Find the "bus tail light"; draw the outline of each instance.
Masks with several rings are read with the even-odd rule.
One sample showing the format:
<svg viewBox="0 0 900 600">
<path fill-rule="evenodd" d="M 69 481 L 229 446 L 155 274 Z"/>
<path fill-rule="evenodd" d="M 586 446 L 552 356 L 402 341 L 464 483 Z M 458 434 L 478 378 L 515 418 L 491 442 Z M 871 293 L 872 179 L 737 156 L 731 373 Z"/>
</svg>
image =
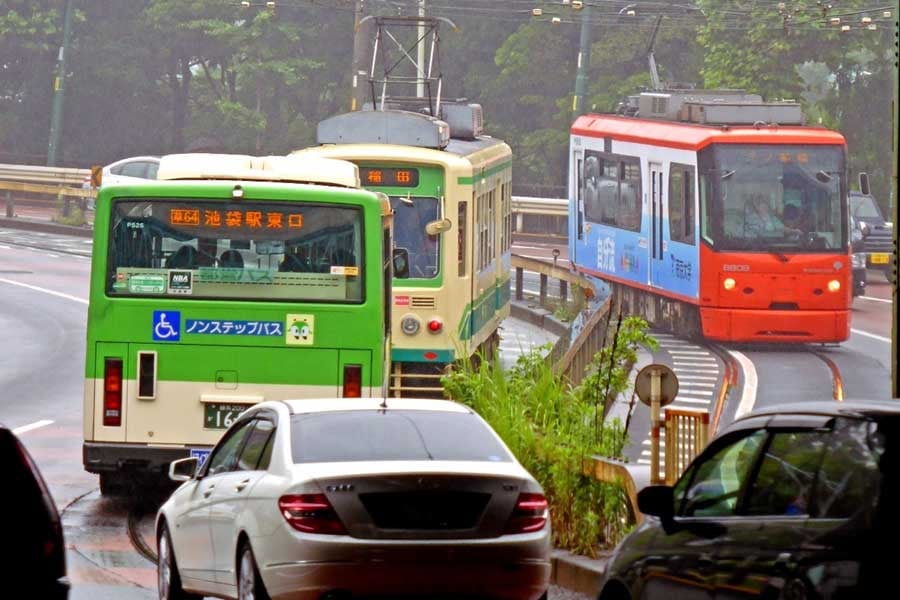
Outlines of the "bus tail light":
<svg viewBox="0 0 900 600">
<path fill-rule="evenodd" d="M 115 358 L 106 358 L 104 368 L 104 390 L 103 413 L 103 426 L 121 426 L 122 408 L 122 371 L 123 363 L 121 359 Z"/>
<path fill-rule="evenodd" d="M 278 500 L 279 508 L 283 516 L 290 526 L 297 530 L 305 533 L 328 534 L 337 535 L 346 534 L 345 528 L 327 498 L 324 494 L 291 494 L 282 496 Z"/>
<path fill-rule="evenodd" d="M 350 364 L 344 366 L 343 377 L 343 397 L 353 397 L 357 398 L 361 397 L 362 366 Z"/>
<path fill-rule="evenodd" d="M 515 507 L 505 530 L 504 534 L 513 534 L 533 532 L 542 529 L 547 521 L 548 513 L 548 504 L 544 495 L 539 493 L 520 493 Z"/>
</svg>

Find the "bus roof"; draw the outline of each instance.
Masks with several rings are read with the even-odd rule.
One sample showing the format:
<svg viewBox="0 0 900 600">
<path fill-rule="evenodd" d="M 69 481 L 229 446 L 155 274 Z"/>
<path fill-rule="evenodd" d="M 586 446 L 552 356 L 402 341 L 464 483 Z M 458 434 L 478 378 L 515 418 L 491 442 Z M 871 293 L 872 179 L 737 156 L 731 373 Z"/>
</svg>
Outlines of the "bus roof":
<svg viewBox="0 0 900 600">
<path fill-rule="evenodd" d="M 350 188 L 360 188 L 358 167 L 349 161 L 310 156 L 268 156 L 258 157 L 246 155 L 226 154 L 189 153 L 165 155 L 161 159 L 156 179 L 163 180 L 235 180 L 274 181 L 331 185 Z"/>
<path fill-rule="evenodd" d="M 589 114 L 577 118 L 571 129 L 572 135 L 600 138 L 608 137 L 615 140 L 697 151 L 711 144 L 807 144 L 846 145 L 845 139 L 840 133 L 820 127 L 798 126 L 716 126 L 681 123 L 622 116 Z"/>
</svg>

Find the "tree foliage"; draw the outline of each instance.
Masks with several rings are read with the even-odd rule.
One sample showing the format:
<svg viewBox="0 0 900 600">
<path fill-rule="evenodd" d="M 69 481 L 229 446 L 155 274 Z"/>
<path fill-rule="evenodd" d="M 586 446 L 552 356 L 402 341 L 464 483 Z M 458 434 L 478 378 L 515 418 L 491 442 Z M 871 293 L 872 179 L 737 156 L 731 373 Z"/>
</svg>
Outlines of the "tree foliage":
<svg viewBox="0 0 900 600">
<path fill-rule="evenodd" d="M 214 138 L 226 152 L 282 153 L 314 143 L 317 121 L 350 108 L 354 5 L 351 0 L 329 2 L 281 1 L 270 11 L 259 1 L 244 9 L 239 2 L 216 0 L 72 0 L 74 8 L 61 146 L 61 164 L 74 167 L 108 162 L 125 156 L 183 151 L 195 139 Z M 892 159 L 889 138 L 893 40 L 889 28 L 841 33 L 816 11 L 827 5 L 804 0 L 788 3 L 790 15 L 775 2 L 747 2 L 736 0 L 696 0 L 667 7 L 656 1 L 594 3 L 586 106 L 594 112 L 612 111 L 623 98 L 651 86 L 647 53 L 658 13 L 661 20 L 652 47 L 663 84 L 689 83 L 702 87 L 735 87 L 762 94 L 767 99 L 794 98 L 802 101 L 810 122 L 838 129 L 847 136 L 853 171 L 868 170 L 878 198 L 885 199 Z M 427 1 L 434 13 L 451 17 L 458 29 L 442 25 L 440 66 L 444 99 L 464 98 L 484 104 L 487 133 L 508 140 L 516 155 L 516 192 L 564 195 L 573 95 L 583 13 L 553 2 L 534 2 L 546 12 L 563 16 L 557 25 L 545 17 L 535 18 L 515 0 Z M 0 161 L 41 164 L 46 158 L 56 59 L 61 42 L 65 0 L 7 0 L 0 11 Z M 417 4 L 411 0 L 371 0 L 362 5 L 368 14 L 415 14 Z M 845 13 L 874 6 L 871 0 L 842 0 L 839 9 Z M 622 14 L 632 5 L 644 19 Z"/>
</svg>

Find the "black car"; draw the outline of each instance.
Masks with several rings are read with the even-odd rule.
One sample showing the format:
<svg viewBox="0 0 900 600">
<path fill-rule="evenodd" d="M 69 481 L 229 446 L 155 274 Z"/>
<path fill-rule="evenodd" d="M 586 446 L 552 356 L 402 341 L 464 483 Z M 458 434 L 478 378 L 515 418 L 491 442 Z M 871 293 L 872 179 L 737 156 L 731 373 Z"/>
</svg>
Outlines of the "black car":
<svg viewBox="0 0 900 600">
<path fill-rule="evenodd" d="M 56 506 L 34 461 L 12 430 L 0 424 L 0 471 L 3 475 L 3 488 L 0 503 L 6 518 L 3 527 L 4 542 L 0 546 L 0 570 L 6 591 L 17 590 L 11 597 L 57 600 L 67 598 L 70 586 L 66 571 L 65 550 L 62 525 Z"/>
<path fill-rule="evenodd" d="M 891 548 L 900 531 L 900 400 L 875 402 L 816 402 L 777 406 L 753 412 L 733 422 L 704 449 L 673 486 L 648 486 L 638 493 L 639 509 L 649 517 L 621 542 L 608 563 L 600 589 L 600 600 L 768 598 L 775 599 L 821 599 L 887 597 L 895 562 Z"/>
<path fill-rule="evenodd" d="M 893 249 L 893 225 L 884 218 L 877 202 L 873 196 L 855 191 L 850 191 L 849 198 L 851 216 L 859 222 L 865 237 L 864 242 L 864 250 L 867 255 L 867 268 L 881 271 L 886 279 L 891 280 Z"/>
</svg>

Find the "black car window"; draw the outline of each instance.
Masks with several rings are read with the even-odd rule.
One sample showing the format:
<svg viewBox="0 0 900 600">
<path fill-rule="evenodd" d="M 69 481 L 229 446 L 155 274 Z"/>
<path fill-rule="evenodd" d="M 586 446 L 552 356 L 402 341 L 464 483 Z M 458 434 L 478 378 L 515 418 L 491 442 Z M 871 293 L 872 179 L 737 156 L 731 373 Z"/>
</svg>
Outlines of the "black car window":
<svg viewBox="0 0 900 600">
<path fill-rule="evenodd" d="M 778 431 L 773 434 L 762 457 L 759 469 L 748 490 L 746 506 L 742 512 L 749 515 L 808 515 L 810 499 L 815 477 L 831 435 L 831 430 L 806 430 L 804 431 Z"/>
<path fill-rule="evenodd" d="M 213 450 L 207 464 L 206 476 L 213 475 L 232 470 L 242 443 L 250 429 L 252 421 L 248 420 L 243 422 L 237 427 L 226 434 L 226 435 Z"/>
<path fill-rule="evenodd" d="M 510 462 L 512 458 L 487 425 L 477 416 L 469 413 L 417 410 L 395 410 L 381 411 L 360 410 L 293 415 L 291 438 L 293 462 L 300 463 L 356 461 L 421 460 L 444 460 Z"/>
<path fill-rule="evenodd" d="M 690 473 L 675 487 L 676 501 L 680 504 L 677 514 L 684 517 L 715 516 L 734 515 L 740 493 L 754 464 L 756 455 L 766 435 L 763 430 L 758 430 L 736 440 L 731 441 L 692 467 Z"/>
<path fill-rule="evenodd" d="M 237 470 L 254 470 L 267 468 L 268 464 L 268 459 L 263 466 L 260 460 L 264 453 L 270 438 L 274 431 L 274 426 L 273 422 L 267 419 L 258 419 L 254 421 L 255 425 L 253 429 L 247 436 L 247 440 L 244 445 L 237 463 Z"/>
<path fill-rule="evenodd" d="M 871 507 L 878 495 L 880 480 L 879 463 L 886 447 L 883 435 L 877 432 L 875 422 L 838 419 L 823 461 L 818 481 L 814 491 L 813 516 L 821 518 L 848 518 L 860 509 Z"/>
</svg>

